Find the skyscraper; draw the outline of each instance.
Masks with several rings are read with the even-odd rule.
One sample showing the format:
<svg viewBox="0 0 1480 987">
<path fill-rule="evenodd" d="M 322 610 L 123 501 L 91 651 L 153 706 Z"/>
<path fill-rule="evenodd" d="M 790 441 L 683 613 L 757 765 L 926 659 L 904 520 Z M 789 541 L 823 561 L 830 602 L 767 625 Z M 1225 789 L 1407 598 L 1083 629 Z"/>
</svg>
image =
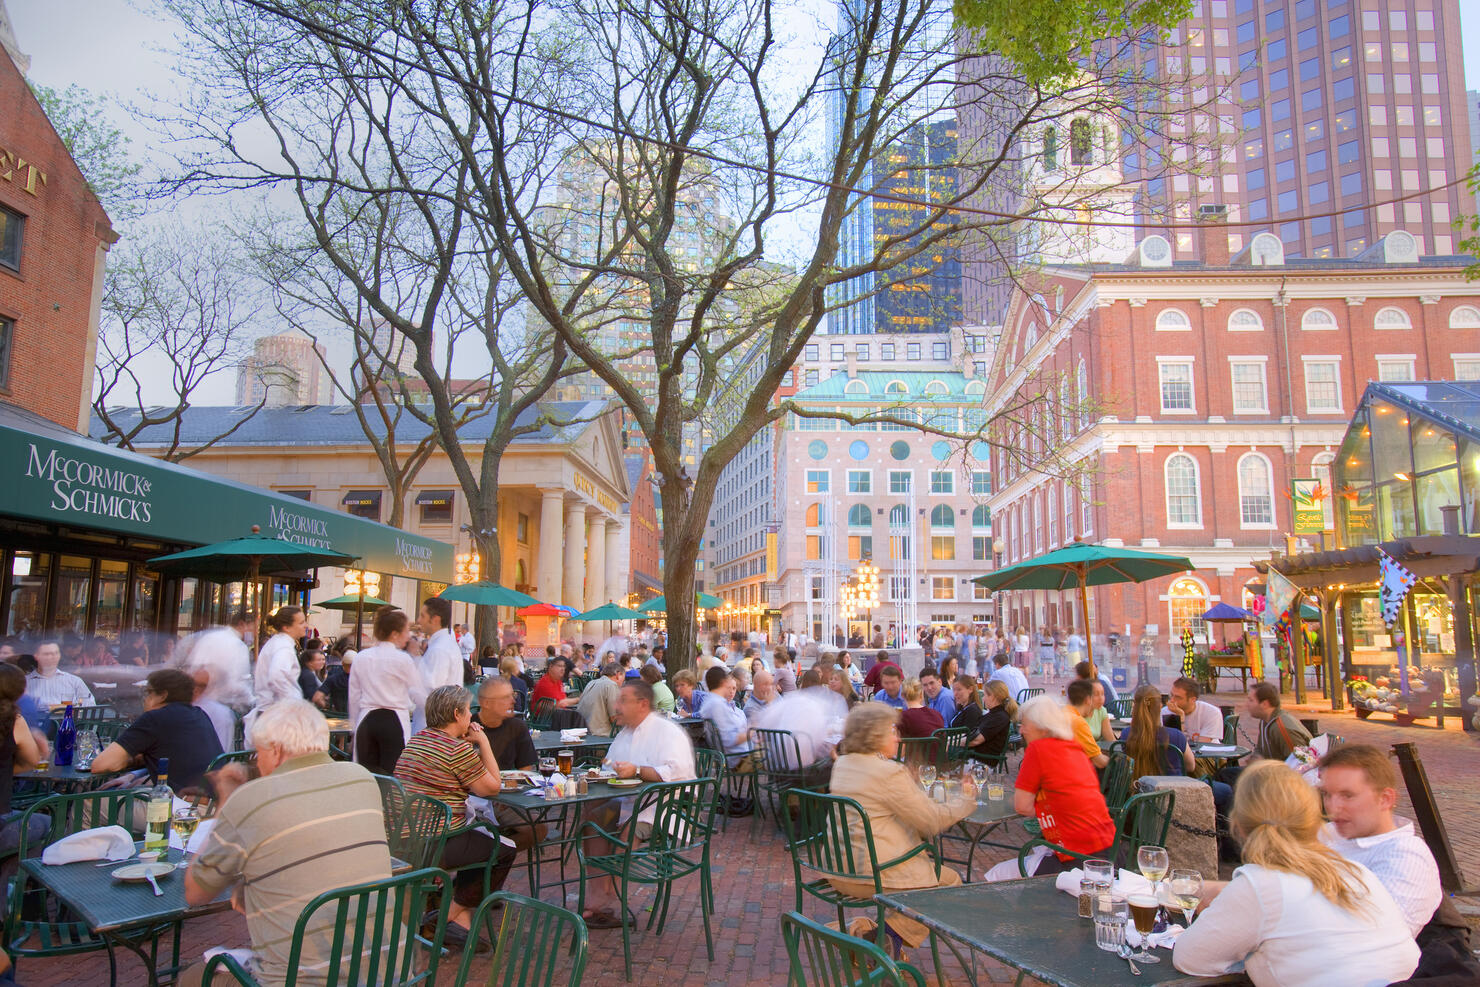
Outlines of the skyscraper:
<svg viewBox="0 0 1480 987">
<path fill-rule="evenodd" d="M 325 374 L 321 361 L 323 347 L 298 332 L 285 332 L 259 338 L 254 342 L 252 355 L 245 360 L 238 373 L 236 404 L 240 406 L 256 405 L 265 398 L 268 407 L 325 404 Z"/>
</svg>

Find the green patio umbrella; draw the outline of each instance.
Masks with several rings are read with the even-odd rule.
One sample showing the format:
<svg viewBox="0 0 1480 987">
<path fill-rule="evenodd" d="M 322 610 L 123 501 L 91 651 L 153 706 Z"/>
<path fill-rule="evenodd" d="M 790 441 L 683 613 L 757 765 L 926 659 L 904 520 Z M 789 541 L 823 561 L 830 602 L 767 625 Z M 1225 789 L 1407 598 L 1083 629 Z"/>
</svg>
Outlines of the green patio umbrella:
<svg viewBox="0 0 1480 987">
<path fill-rule="evenodd" d="M 300 571 L 323 566 L 347 566 L 355 561 L 355 557 L 332 549 L 310 546 L 261 535 L 259 526 L 252 525 L 252 535 L 150 559 L 147 564 L 152 570 L 166 574 L 205 579 L 218 583 L 227 583 L 245 580 L 255 582 L 258 576 Z"/>
<path fill-rule="evenodd" d="M 700 607 L 715 609 L 722 607 L 724 603 L 723 599 L 701 592 L 696 592 L 696 604 Z M 641 605 L 638 609 L 647 613 L 666 612 L 666 602 L 665 597 L 661 595 Z"/>
<path fill-rule="evenodd" d="M 313 606 L 345 611 L 351 611 L 366 607 L 378 608 L 384 606 L 393 606 L 390 602 L 371 596 L 361 597 L 357 595 L 344 595 L 325 601 L 314 603 Z"/>
<path fill-rule="evenodd" d="M 1059 591 L 1078 588 L 1085 622 L 1087 657 L 1094 668 L 1092 635 L 1088 626 L 1087 586 L 1143 581 L 1195 569 L 1187 558 L 1096 545 L 1077 541 L 1072 545 L 973 579 L 974 583 L 992 590 L 1044 590 Z"/>
<path fill-rule="evenodd" d="M 540 602 L 536 598 L 487 580 L 450 586 L 439 593 L 440 597 L 448 600 L 482 606 L 503 606 L 516 608 L 534 605 Z"/>
<path fill-rule="evenodd" d="M 609 602 L 593 609 L 579 614 L 568 619 L 575 621 L 586 621 L 593 622 L 635 619 L 644 619 L 648 614 L 621 606 L 613 602 Z"/>
</svg>

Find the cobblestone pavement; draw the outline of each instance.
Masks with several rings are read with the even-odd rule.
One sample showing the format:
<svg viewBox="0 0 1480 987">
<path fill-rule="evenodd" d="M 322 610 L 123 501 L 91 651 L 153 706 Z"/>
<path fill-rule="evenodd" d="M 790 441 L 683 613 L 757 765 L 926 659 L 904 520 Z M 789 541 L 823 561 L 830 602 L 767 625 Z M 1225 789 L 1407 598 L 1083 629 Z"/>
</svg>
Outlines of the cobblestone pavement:
<svg viewBox="0 0 1480 987">
<path fill-rule="evenodd" d="M 663 936 L 640 931 L 634 935 L 634 985 L 785 985 L 788 966 L 779 933 L 779 914 L 794 907 L 792 868 L 784 845 L 768 820 L 752 830 L 750 820 L 733 820 L 713 853 L 717 911 L 714 917 L 715 961 L 708 961 L 697 907 L 698 881 L 692 877 L 679 885 Z M 1400 741 L 1416 741 L 1468 886 L 1480 886 L 1480 736 L 1461 732 L 1458 723 L 1451 720 L 1442 731 L 1432 726 L 1401 727 L 1377 717 L 1359 722 L 1351 713 L 1335 714 L 1318 701 L 1301 708 L 1303 715 L 1317 715 L 1323 728 L 1343 735 L 1347 741 L 1388 745 Z M 108 975 L 105 955 L 27 962 L 20 964 L 18 982 L 28 987 L 103 982 Z M 187 923 L 183 941 L 187 957 L 215 945 L 238 946 L 247 942 L 244 922 L 235 913 Z M 624 985 L 620 931 L 596 931 L 591 934 L 591 960 L 584 983 L 596 987 Z M 982 983 L 1011 983 L 1016 973 L 983 957 L 978 964 L 978 977 Z M 122 955 L 119 983 L 131 985 L 145 982 L 138 960 Z M 944 949 L 948 984 L 967 983 L 958 965 Z M 440 985 L 456 983 L 456 954 L 439 978 Z M 933 980 L 928 948 L 911 957 Z M 526 890 L 522 869 L 516 868 L 509 881 L 510 890 Z M 642 893 L 633 904 L 644 922 L 650 894 Z M 486 973 L 486 959 L 474 964 L 472 983 Z M 1216 701 L 1238 705 L 1239 694 L 1223 694 Z M 831 916 L 813 907 L 808 913 L 825 921 Z M 1065 896 L 1066 921 L 1073 903 Z M 1399 811 L 1409 813 L 1406 795 Z"/>
</svg>

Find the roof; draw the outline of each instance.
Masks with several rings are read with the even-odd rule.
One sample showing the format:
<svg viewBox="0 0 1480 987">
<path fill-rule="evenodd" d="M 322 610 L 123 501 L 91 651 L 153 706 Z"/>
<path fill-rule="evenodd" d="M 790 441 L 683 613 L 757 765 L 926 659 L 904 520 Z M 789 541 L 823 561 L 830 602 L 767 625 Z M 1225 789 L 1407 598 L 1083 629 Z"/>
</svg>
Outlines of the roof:
<svg viewBox="0 0 1480 987">
<path fill-rule="evenodd" d="M 1370 382 L 1363 394 L 1359 407 L 1366 406 L 1375 397 L 1391 402 L 1412 413 L 1452 429 L 1464 437 L 1480 443 L 1480 382 L 1444 381 L 1419 381 L 1415 382 Z"/>
<path fill-rule="evenodd" d="M 857 401 L 863 403 L 899 402 L 908 399 L 915 402 L 926 398 L 947 402 L 976 402 L 985 394 L 985 383 L 955 371 L 917 372 L 858 371 L 851 378 L 846 372 L 839 372 L 813 386 L 801 390 L 794 397 L 800 401 Z M 967 393 L 967 387 L 973 383 L 981 385 L 979 391 L 973 387 L 974 393 Z"/>
<path fill-rule="evenodd" d="M 247 419 L 253 407 L 190 407 L 182 414 L 180 441 L 183 446 L 202 445 L 236 426 L 241 426 L 215 446 L 236 447 L 295 445 L 332 446 L 368 444 L 359 418 L 350 405 L 310 405 L 293 407 L 263 408 Z M 611 407 L 603 401 L 541 402 L 520 414 L 516 425 L 534 424 L 543 415 L 546 419 L 537 429 L 515 436 L 514 444 L 568 444 Z M 131 443 L 137 447 L 164 446 L 175 440 L 172 423 L 146 427 Z M 396 425 L 397 442 L 415 443 L 430 435 L 430 428 L 409 412 Z M 463 424 L 458 435 L 467 442 L 480 442 L 490 436 L 496 417 L 490 412 Z M 383 438 L 385 427 L 375 406 L 365 406 L 365 421 Z M 109 412 L 125 430 L 141 417 L 137 409 Z M 95 419 L 89 428 L 94 438 L 101 438 L 105 429 Z"/>
</svg>

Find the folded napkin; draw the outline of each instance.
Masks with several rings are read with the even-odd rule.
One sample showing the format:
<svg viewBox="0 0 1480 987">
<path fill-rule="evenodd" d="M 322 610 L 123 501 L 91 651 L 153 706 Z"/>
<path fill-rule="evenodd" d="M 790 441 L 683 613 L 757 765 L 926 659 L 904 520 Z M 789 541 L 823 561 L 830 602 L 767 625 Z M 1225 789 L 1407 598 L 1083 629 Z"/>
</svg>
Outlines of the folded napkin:
<svg viewBox="0 0 1480 987">
<path fill-rule="evenodd" d="M 1122 869 L 1113 885 L 1113 890 L 1127 895 L 1151 892 L 1151 883 L 1138 872 Z M 1079 893 L 1083 872 L 1080 867 L 1057 874 L 1055 886 L 1059 890 L 1077 897 Z"/>
<path fill-rule="evenodd" d="M 1221 754 L 1230 754 L 1236 751 L 1237 747 L 1233 745 L 1215 744 L 1201 744 L 1196 748 L 1195 753 Z"/>
<path fill-rule="evenodd" d="M 45 848 L 42 854 L 42 863 L 48 865 L 59 865 L 83 861 L 102 860 L 126 860 L 134 855 L 135 847 L 133 837 L 125 828 L 116 825 L 81 831 L 61 839 Z"/>
<path fill-rule="evenodd" d="M 1141 948 L 1143 940 L 1148 948 L 1173 948 L 1175 942 L 1185 929 L 1182 925 L 1170 924 L 1163 932 L 1155 932 L 1143 937 L 1133 923 L 1127 923 L 1125 934 L 1127 943 L 1134 948 Z"/>
<path fill-rule="evenodd" d="M 578 743 L 584 739 L 589 732 L 588 728 L 573 728 L 561 730 L 561 743 Z"/>
</svg>

